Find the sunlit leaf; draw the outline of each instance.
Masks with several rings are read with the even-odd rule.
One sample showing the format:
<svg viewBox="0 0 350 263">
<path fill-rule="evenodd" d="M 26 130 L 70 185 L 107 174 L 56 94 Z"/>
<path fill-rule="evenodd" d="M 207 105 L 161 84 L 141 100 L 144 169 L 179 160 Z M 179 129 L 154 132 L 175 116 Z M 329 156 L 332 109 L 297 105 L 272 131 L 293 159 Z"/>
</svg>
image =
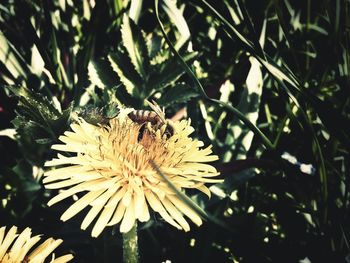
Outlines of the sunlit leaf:
<svg viewBox="0 0 350 263">
<path fill-rule="evenodd" d="M 263 87 L 263 80 L 260 63 L 254 58 L 252 56 L 250 59 L 251 66 L 246 81 L 246 88 L 241 95 L 237 109 L 244 114 L 249 120 L 252 124 L 256 125 L 259 114 L 260 103 L 260 99 L 262 94 Z M 227 152 L 224 157 L 224 161 L 228 161 L 232 158 L 237 159 L 244 159 L 251 145 L 253 139 L 254 133 L 250 130 L 237 118 L 233 120 L 231 128 L 232 134 L 228 134 L 225 141 L 225 144 L 230 145 L 233 149 L 233 154 L 231 150 Z"/>
<path fill-rule="evenodd" d="M 172 22 L 174 23 L 180 34 L 180 36 L 177 41 L 178 42 L 174 45 L 177 50 L 182 47 L 182 45 L 186 43 L 190 37 L 190 31 L 188 27 L 187 23 L 183 15 L 183 10 L 180 10 L 176 5 L 176 1 L 170 0 L 165 0 L 162 2 L 162 6 L 164 10 L 167 14 Z"/>
<path fill-rule="evenodd" d="M 13 77 L 16 78 L 20 76 L 26 76 L 26 73 L 21 64 L 19 61 L 19 56 L 18 56 L 16 51 L 15 50 L 8 41 L 3 33 L 0 30 L 0 62 L 6 65 L 7 70 L 9 70 Z"/>
<path fill-rule="evenodd" d="M 138 94 L 138 90 L 142 85 L 142 80 L 138 73 L 136 71 L 134 67 L 131 63 L 130 59 L 127 55 L 120 52 L 116 52 L 109 55 L 108 58 L 114 71 L 117 73 L 121 81 L 125 86 L 129 94 Z"/>
<path fill-rule="evenodd" d="M 163 106 L 169 106 L 176 103 L 184 103 L 191 99 L 192 98 L 197 97 L 200 95 L 198 93 L 189 86 L 180 82 L 172 87 L 167 89 L 162 95 L 160 99 L 158 99 L 158 103 Z"/>
<path fill-rule="evenodd" d="M 129 12 L 129 17 L 136 23 L 138 22 L 142 8 L 143 0 L 131 0 L 131 2 Z"/>
<path fill-rule="evenodd" d="M 123 44 L 136 70 L 145 81 L 148 77 L 149 61 L 148 52 L 145 40 L 141 30 L 137 27 L 135 23 L 126 15 L 124 15 L 123 22 L 121 29 Z"/>
<path fill-rule="evenodd" d="M 184 74 L 184 71 L 182 67 L 180 67 L 178 61 L 176 57 L 173 57 L 168 60 L 164 61 L 165 62 L 160 65 L 160 69 L 150 76 L 149 82 L 149 86 L 156 90 L 160 89 L 173 82 L 177 80 L 180 76 Z M 185 54 L 183 57 L 184 60 L 190 63 L 199 55 L 195 52 L 190 52 L 192 53 Z"/>
<path fill-rule="evenodd" d="M 101 60 L 97 60 L 93 61 L 90 61 L 88 67 L 89 80 L 95 85 L 101 89 L 106 88 L 110 88 L 117 85 L 118 83 L 119 82 L 115 72 L 112 69 L 111 65 L 107 61 Z"/>
</svg>

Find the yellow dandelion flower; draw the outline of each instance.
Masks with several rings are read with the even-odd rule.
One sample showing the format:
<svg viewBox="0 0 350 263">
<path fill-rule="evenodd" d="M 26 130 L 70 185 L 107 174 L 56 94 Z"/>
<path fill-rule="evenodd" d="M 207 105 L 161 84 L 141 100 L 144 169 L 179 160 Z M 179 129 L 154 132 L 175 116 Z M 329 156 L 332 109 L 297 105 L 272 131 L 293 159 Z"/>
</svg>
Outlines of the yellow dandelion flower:
<svg viewBox="0 0 350 263">
<path fill-rule="evenodd" d="M 217 155 L 212 155 L 211 146 L 201 149 L 203 142 L 188 137 L 195 130 L 190 125 L 190 121 L 184 120 L 175 122 L 167 121 L 173 130 L 169 136 L 166 124 L 156 128 L 149 123 L 143 125 L 131 120 L 128 115 L 133 109 L 122 109 L 118 116 L 109 121 L 109 125 L 103 127 L 90 124 L 80 118 L 70 126 L 73 131 L 67 131 L 58 139 L 65 144 L 58 144 L 51 146 L 54 150 L 74 153 L 69 155 L 58 154 L 57 158 L 47 162 L 45 166 L 59 166 L 61 167 L 45 172 L 43 181 L 47 189 L 64 189 L 49 201 L 49 206 L 80 193 L 77 201 L 68 208 L 61 217 L 64 222 L 90 205 L 90 209 L 80 227 L 85 229 L 96 219 L 92 232 L 92 237 L 97 237 L 105 227 L 120 223 L 120 232 L 128 232 L 137 220 L 144 223 L 150 219 L 149 209 L 155 211 L 166 221 L 177 228 L 187 231 L 191 228 L 183 215 L 191 219 L 197 226 L 201 225 L 202 221 L 198 214 L 182 201 L 156 171 L 152 168 L 151 159 L 158 165 L 161 170 L 178 190 L 182 190 L 186 188 L 195 188 L 210 196 L 210 192 L 204 183 L 216 183 L 222 181 L 214 178 L 219 174 L 215 168 L 207 163 L 218 159 Z"/>
<path fill-rule="evenodd" d="M 16 226 L 12 226 L 5 236 L 5 227 L 0 227 L 0 262 L 5 263 L 18 263 L 22 262 L 35 263 L 41 263 L 46 261 L 46 258 L 50 257 L 49 261 L 45 262 L 57 263 L 63 263 L 68 262 L 74 257 L 70 254 L 69 254 L 56 258 L 52 252 L 63 242 L 61 239 L 57 239 L 49 238 L 44 242 L 38 246 L 34 250 L 33 248 L 41 239 L 40 235 L 32 236 L 31 228 L 26 228 L 22 233 L 18 234 Z"/>
</svg>

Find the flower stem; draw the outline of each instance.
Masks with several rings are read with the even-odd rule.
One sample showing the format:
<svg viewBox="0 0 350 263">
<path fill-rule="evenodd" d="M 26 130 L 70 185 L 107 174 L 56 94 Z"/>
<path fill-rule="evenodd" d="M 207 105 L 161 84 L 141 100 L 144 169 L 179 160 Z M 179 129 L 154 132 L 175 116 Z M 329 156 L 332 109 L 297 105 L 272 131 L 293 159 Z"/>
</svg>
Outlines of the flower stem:
<svg viewBox="0 0 350 263">
<path fill-rule="evenodd" d="M 123 233 L 123 259 L 124 263 L 138 263 L 138 246 L 137 227 L 137 223 L 136 220 L 134 225 L 130 231 L 126 233 Z"/>
</svg>

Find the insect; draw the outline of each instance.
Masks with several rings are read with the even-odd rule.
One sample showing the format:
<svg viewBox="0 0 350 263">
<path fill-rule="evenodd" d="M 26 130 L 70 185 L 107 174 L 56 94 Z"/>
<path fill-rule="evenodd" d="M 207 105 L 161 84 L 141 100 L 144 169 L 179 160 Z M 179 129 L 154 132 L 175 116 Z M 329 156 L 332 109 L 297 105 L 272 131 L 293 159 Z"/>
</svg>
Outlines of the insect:
<svg viewBox="0 0 350 263">
<path fill-rule="evenodd" d="M 168 138 L 174 135 L 174 129 L 165 118 L 165 116 L 164 112 L 159 106 L 156 102 L 152 101 L 152 103 L 148 101 L 147 101 L 149 105 L 152 109 L 152 111 L 146 110 L 135 110 L 129 113 L 128 116 L 132 121 L 142 125 L 144 124 L 149 125 L 155 130 L 161 129 L 165 124 L 165 128 L 164 133 L 167 137 Z M 144 128 L 141 131 L 141 135 L 143 134 Z"/>
<path fill-rule="evenodd" d="M 85 107 L 85 108 L 78 113 L 78 116 L 82 117 L 84 120 L 91 124 L 96 125 L 100 125 L 104 126 L 108 124 L 110 120 L 114 118 L 119 114 L 120 110 L 113 102 L 102 107 L 95 107 L 90 105 Z"/>
</svg>

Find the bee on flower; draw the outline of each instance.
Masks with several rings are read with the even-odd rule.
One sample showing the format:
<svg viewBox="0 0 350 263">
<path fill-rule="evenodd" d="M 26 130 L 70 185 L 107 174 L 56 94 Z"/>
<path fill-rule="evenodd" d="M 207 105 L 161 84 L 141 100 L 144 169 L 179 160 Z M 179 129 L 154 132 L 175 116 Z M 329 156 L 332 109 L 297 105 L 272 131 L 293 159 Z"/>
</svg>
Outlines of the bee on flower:
<svg viewBox="0 0 350 263">
<path fill-rule="evenodd" d="M 153 104 L 153 111 L 145 112 L 137 111 L 131 108 L 119 109 L 118 115 L 108 120 L 108 125 L 90 124 L 82 118 L 78 117 L 75 123 L 71 124 L 71 131 L 67 131 L 58 139 L 63 143 L 53 145 L 52 149 L 60 152 L 55 159 L 46 162 L 45 166 L 57 168 L 45 171 L 43 183 L 47 189 L 61 189 L 59 193 L 48 202 L 49 206 L 78 194 L 78 199 L 61 215 L 61 220 L 66 221 L 88 207 L 88 211 L 80 227 L 85 230 L 94 220 L 92 236 L 96 237 L 107 227 L 120 223 L 120 232 L 124 233 L 129 231 L 137 221 L 144 222 L 150 220 L 150 210 L 156 212 L 168 223 L 179 229 L 189 231 L 190 227 L 185 216 L 198 226 L 202 224 L 200 216 L 182 200 L 157 172 L 151 164 L 155 163 L 168 179 L 178 190 L 191 189 L 197 189 L 210 197 L 210 192 L 205 183 L 217 183 L 222 181 L 214 177 L 220 175 L 215 168 L 207 163 L 217 160 L 217 156 L 212 154 L 211 146 L 202 149 L 204 143 L 189 137 L 194 130 L 189 120 L 175 121 L 168 120 L 158 106 Z"/>
</svg>

